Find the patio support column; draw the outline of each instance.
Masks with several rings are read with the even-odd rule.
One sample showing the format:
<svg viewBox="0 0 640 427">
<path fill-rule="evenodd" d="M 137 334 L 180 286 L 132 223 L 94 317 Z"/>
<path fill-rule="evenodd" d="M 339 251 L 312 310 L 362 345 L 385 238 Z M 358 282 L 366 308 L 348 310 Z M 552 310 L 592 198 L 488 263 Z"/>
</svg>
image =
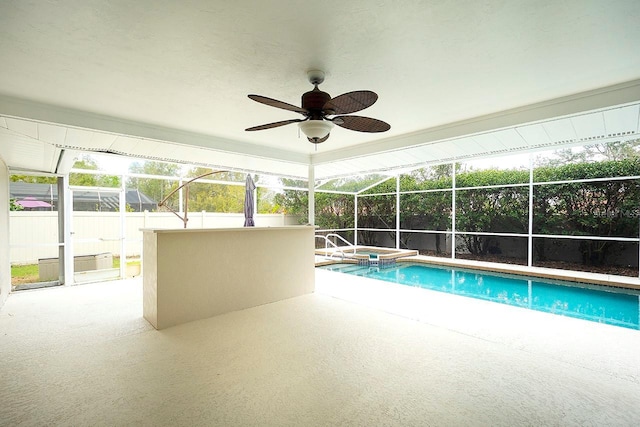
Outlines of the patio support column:
<svg viewBox="0 0 640 427">
<path fill-rule="evenodd" d="M 308 221 L 309 225 L 315 225 L 315 173 L 313 165 L 309 165 L 308 174 Z"/>
<path fill-rule="evenodd" d="M 528 230 L 528 266 L 531 267 L 533 259 L 533 236 L 532 238 L 533 230 L 533 158 L 532 154 L 529 154 L 529 202 L 528 200 L 529 207 Z"/>
<path fill-rule="evenodd" d="M 183 189 L 182 184 L 184 184 L 184 182 L 182 182 L 182 176 L 180 176 L 180 178 L 178 181 L 178 188 L 179 186 L 180 190 L 178 190 L 178 213 L 182 214 L 184 213 L 182 195 L 182 191 Z"/>
<path fill-rule="evenodd" d="M 400 249 L 400 174 L 397 174 L 396 177 L 396 249 Z"/>
<path fill-rule="evenodd" d="M 0 156 L 0 235 L 9 236 L 10 232 L 10 210 L 9 206 L 10 202 L 10 177 L 9 170 L 4 160 Z M 10 248 L 9 239 L 6 237 L 0 240 L 0 307 L 2 307 L 11 291 L 11 271 Z M 2 363 L 6 363 L 6 358 L 3 357 Z"/>
<path fill-rule="evenodd" d="M 72 225 L 73 211 L 73 203 L 72 192 L 69 185 L 69 174 L 66 174 L 58 180 L 58 211 L 59 218 L 62 217 L 63 225 L 63 253 L 61 259 L 62 278 L 64 286 L 70 286 L 74 284 L 74 260 L 73 237 Z"/>
<path fill-rule="evenodd" d="M 120 227 L 120 276 L 122 279 L 126 278 L 126 191 L 125 178 L 127 178 L 123 175 L 120 177 L 121 181 L 121 186 L 119 194 L 119 205 Z"/>
<path fill-rule="evenodd" d="M 353 243 L 356 247 L 357 246 L 358 242 L 358 193 L 354 194 L 354 239 Z"/>
<path fill-rule="evenodd" d="M 451 227 L 451 258 L 455 260 L 456 236 L 456 168 L 456 162 L 452 162 L 452 204 Z"/>
<path fill-rule="evenodd" d="M 66 263 L 65 250 L 65 221 L 65 217 L 66 201 L 64 189 L 65 185 L 63 177 L 57 177 L 57 192 L 58 196 L 57 207 L 58 237 L 58 279 L 60 284 L 65 284 L 65 267 Z M 53 198 L 53 184 L 51 184 L 51 193 Z M 53 203 L 52 208 L 53 210 Z"/>
</svg>

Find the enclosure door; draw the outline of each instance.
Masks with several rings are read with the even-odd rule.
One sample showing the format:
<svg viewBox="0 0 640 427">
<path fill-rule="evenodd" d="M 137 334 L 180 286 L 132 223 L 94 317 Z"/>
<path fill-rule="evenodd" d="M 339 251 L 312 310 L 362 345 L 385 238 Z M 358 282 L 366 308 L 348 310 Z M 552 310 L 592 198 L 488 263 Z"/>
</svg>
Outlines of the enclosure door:
<svg viewBox="0 0 640 427">
<path fill-rule="evenodd" d="M 122 277 L 120 265 L 120 255 L 123 242 L 124 214 L 120 212 L 121 198 L 121 189 L 102 189 L 89 191 L 85 190 L 72 189 L 73 198 L 72 233 L 74 261 L 74 283 L 85 283 L 117 279 Z"/>
<path fill-rule="evenodd" d="M 11 283 L 13 291 L 32 289 L 60 285 L 60 271 L 58 265 L 58 260 L 61 244 L 58 237 L 58 210 L 44 211 L 10 211 L 10 225 L 9 242 L 11 266 Z"/>
</svg>

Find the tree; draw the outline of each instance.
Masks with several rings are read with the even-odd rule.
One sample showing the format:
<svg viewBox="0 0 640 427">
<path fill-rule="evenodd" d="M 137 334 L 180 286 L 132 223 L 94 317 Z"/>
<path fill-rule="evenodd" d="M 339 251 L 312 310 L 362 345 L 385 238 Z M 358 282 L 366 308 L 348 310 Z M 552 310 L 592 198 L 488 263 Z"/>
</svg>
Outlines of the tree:
<svg viewBox="0 0 640 427">
<path fill-rule="evenodd" d="M 69 184 L 73 186 L 96 187 L 103 187 L 116 188 L 120 187 L 120 177 L 108 174 L 86 174 L 74 172 L 69 175 Z M 75 162 L 73 168 L 77 169 L 98 170 L 98 166 L 94 159 L 89 156 L 83 156 Z"/>
<path fill-rule="evenodd" d="M 536 158 L 535 164 L 540 167 L 550 166 L 549 167 L 583 163 L 605 161 L 610 160 L 617 161 L 640 158 L 640 138 L 635 140 L 617 141 L 605 143 L 599 143 L 588 145 L 583 147 L 562 149 L 554 151 L 554 157 L 540 156 Z"/>
<path fill-rule="evenodd" d="M 188 193 L 189 195 L 189 211 L 196 211 L 221 212 L 232 213 L 242 213 L 244 209 L 245 186 L 240 185 L 215 184 L 204 182 L 195 181 L 189 185 Z M 241 173 L 223 171 L 209 176 L 203 177 L 203 179 L 220 180 L 243 182 L 245 181 L 245 174 Z M 197 167 L 190 170 L 186 175 L 190 178 L 194 178 L 213 171 L 212 169 Z"/>
<path fill-rule="evenodd" d="M 604 180 L 598 181 L 536 185 L 534 196 L 534 234 L 558 234 L 609 237 L 634 237 L 638 235 L 638 223 L 640 200 L 640 182 L 636 180 Z M 640 172 L 640 157 L 621 160 L 610 160 L 598 162 L 571 164 L 562 166 L 537 168 L 534 172 L 535 179 L 544 182 L 603 178 L 617 176 L 637 176 Z M 604 265 L 615 245 L 614 241 L 580 240 L 580 248 L 584 265 Z M 538 239 L 535 247 L 537 258 L 542 261 L 547 260 L 546 251 L 549 244 L 547 239 Z"/>
<path fill-rule="evenodd" d="M 612 160 L 619 161 L 627 159 L 635 159 L 640 158 L 640 139 L 634 139 L 636 140 L 620 141 L 616 141 L 605 144 L 596 144 L 584 147 L 587 154 L 587 158 L 596 158 L 600 155 L 605 160 Z"/>
<path fill-rule="evenodd" d="M 308 220 L 308 192 L 303 190 L 286 189 L 274 196 L 274 202 L 281 207 L 282 213 L 301 217 L 300 218 L 300 223 L 306 223 Z M 301 185 L 300 181 L 285 178 L 281 178 L 281 183 L 286 187 L 300 187 Z"/>
<path fill-rule="evenodd" d="M 445 231 L 451 229 L 452 192 L 450 191 L 452 184 L 452 164 L 443 164 L 430 167 L 421 168 L 400 176 L 400 191 L 443 190 L 442 191 L 407 193 L 401 195 L 400 202 L 400 228 L 412 230 L 432 230 Z M 444 251 L 442 247 L 443 233 L 434 233 L 436 254 L 442 254 Z M 405 234 L 402 243 L 405 247 L 409 247 L 410 240 L 414 234 Z"/>
<path fill-rule="evenodd" d="M 277 194 L 276 192 L 263 187 L 257 187 L 256 191 L 258 214 L 274 214 L 283 212 L 283 207 L 278 203 L 277 198 Z"/>
<path fill-rule="evenodd" d="M 126 184 L 127 188 L 133 188 L 146 195 L 156 202 L 159 202 L 179 186 L 178 181 L 158 178 L 152 178 L 130 177 Z M 154 161 L 146 161 L 142 163 L 138 162 L 131 163 L 129 167 L 129 172 L 133 173 L 149 175 L 155 175 L 161 177 L 175 177 L 179 176 L 180 170 L 180 165 Z M 173 199 L 167 202 L 174 210 L 178 210 L 178 196 Z"/>
<path fill-rule="evenodd" d="M 57 177 L 30 176 L 32 175 L 10 175 L 10 182 L 34 183 L 45 184 L 57 184 Z"/>
<path fill-rule="evenodd" d="M 484 188 L 468 190 L 460 190 L 456 192 L 456 230 L 463 232 L 514 233 L 526 233 L 528 228 L 528 187 L 498 187 L 496 188 Z M 471 254 L 479 256 L 501 253 L 499 242 L 495 236 L 461 234 L 460 237 L 465 247 Z"/>
<path fill-rule="evenodd" d="M 444 190 L 435 192 L 421 193 L 412 193 L 402 194 L 400 200 L 400 228 L 410 230 L 418 230 L 443 231 L 450 230 L 451 224 L 452 192 Z M 436 254 L 442 254 L 444 251 L 442 247 L 443 233 L 434 234 L 436 250 Z M 405 246 L 409 248 L 410 237 L 405 237 Z"/>
<path fill-rule="evenodd" d="M 316 224 L 325 229 L 333 229 L 354 228 L 354 196 L 350 194 L 316 193 L 315 204 L 315 212 Z"/>
<path fill-rule="evenodd" d="M 456 174 L 456 230 L 463 232 L 484 232 L 497 233 L 501 232 L 518 233 L 526 233 L 528 228 L 528 188 L 524 187 L 501 186 L 510 184 L 525 183 L 529 181 L 529 171 L 517 170 L 509 170 L 487 169 Z M 464 248 L 474 255 L 485 256 L 491 253 L 499 253 L 500 249 L 496 238 L 492 236 L 474 235 L 460 235 Z M 467 187 L 486 187 L 488 185 L 497 187 L 463 189 Z"/>
<path fill-rule="evenodd" d="M 350 228 L 354 228 L 354 194 L 348 194 L 315 192 L 315 224 L 322 229 L 332 230 Z M 308 192 L 301 190 L 286 189 L 274 196 L 274 203 L 281 207 L 281 212 L 287 214 L 299 217 L 299 222 L 303 224 L 308 222 Z M 284 186 L 293 187 L 298 187 L 302 184 L 298 181 L 282 178 L 281 182 Z M 339 232 L 345 240 L 353 241 L 353 232 Z M 340 186 L 346 183 L 348 186 L 357 184 L 342 179 L 340 183 L 334 181 L 333 186 Z"/>
<path fill-rule="evenodd" d="M 244 182 L 247 176 L 243 173 L 220 171 L 196 180 L 182 188 L 183 195 L 188 194 L 188 210 L 195 211 L 242 213 L 244 208 L 245 186 L 241 185 L 222 184 L 205 182 L 209 180 L 237 182 Z M 129 168 L 130 173 L 158 176 L 157 178 L 130 177 L 127 182 L 127 187 L 136 189 L 158 202 L 165 198 L 181 184 L 176 180 L 163 179 L 162 177 L 180 177 L 180 166 L 175 164 L 151 161 L 132 163 Z M 277 202 L 274 192 L 258 187 L 257 194 L 258 213 L 276 213 L 281 211 L 281 207 Z M 183 185 L 192 179 L 208 173 L 215 172 L 212 168 L 193 167 L 187 172 L 182 180 Z M 176 193 L 165 202 L 173 210 L 178 210 L 179 195 Z M 258 176 L 253 176 L 254 182 Z"/>
<path fill-rule="evenodd" d="M 421 168 L 412 171 L 408 174 L 401 175 L 401 190 L 404 191 L 420 190 L 443 189 L 449 189 L 452 185 L 452 164 L 443 164 L 434 166 Z M 458 171 L 460 166 L 456 163 L 456 170 Z"/>
<path fill-rule="evenodd" d="M 378 229 L 385 230 L 386 235 L 389 240 L 395 240 L 396 236 L 395 228 L 396 216 L 396 199 L 395 195 L 396 187 L 396 179 L 392 177 L 369 189 L 361 193 L 358 198 L 358 225 L 359 231 L 358 238 L 358 242 L 365 245 L 375 245 L 382 244 L 380 236 L 386 236 L 376 231 L 360 229 Z"/>
<path fill-rule="evenodd" d="M 20 211 L 24 210 L 24 207 L 21 205 L 17 203 L 15 199 L 10 199 L 9 202 L 9 210 L 12 211 Z"/>
<path fill-rule="evenodd" d="M 534 169 L 533 234 L 561 234 L 575 236 L 620 237 L 637 237 L 640 214 L 640 179 L 607 179 L 613 177 L 640 176 L 640 140 L 587 147 L 569 163 L 549 162 Z M 487 169 L 456 172 L 456 229 L 463 248 L 475 256 L 481 257 L 500 252 L 500 237 L 481 235 L 463 234 L 467 232 L 527 234 L 529 225 L 529 190 L 528 183 L 530 178 L 528 170 Z M 451 228 L 452 185 L 450 164 L 421 169 L 400 176 L 400 228 L 410 230 L 446 231 Z M 391 238 L 395 238 L 396 180 L 390 179 L 366 191 L 358 197 L 358 227 L 384 230 Z M 625 245 L 610 240 L 575 239 L 584 265 L 605 265 Z M 316 213 L 320 227 L 351 227 L 343 217 L 348 212 L 346 208 L 340 208 L 341 199 L 316 193 Z M 306 218 L 308 200 L 306 191 L 286 191 L 279 200 L 287 212 L 301 214 Z M 546 260 L 546 251 L 555 241 L 549 238 L 535 238 L 534 245 L 536 260 Z M 376 244 L 380 232 L 361 230 L 358 240 L 365 244 Z M 409 238 L 405 235 L 401 243 L 406 246 Z M 559 181 L 570 181 L 565 183 L 545 184 Z M 436 242 L 437 250 L 441 250 L 440 243 Z"/>
</svg>

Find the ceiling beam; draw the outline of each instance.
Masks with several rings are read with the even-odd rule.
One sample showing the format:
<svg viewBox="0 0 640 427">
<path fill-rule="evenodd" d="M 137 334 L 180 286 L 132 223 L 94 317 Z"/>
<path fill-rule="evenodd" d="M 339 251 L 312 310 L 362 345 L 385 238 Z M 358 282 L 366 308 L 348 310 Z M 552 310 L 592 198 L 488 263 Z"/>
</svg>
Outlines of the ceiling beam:
<svg viewBox="0 0 640 427">
<path fill-rule="evenodd" d="M 12 97 L 0 95 L 0 115 L 4 116 L 41 122 L 114 134 L 175 143 L 219 151 L 236 153 L 253 157 L 264 158 L 308 165 L 310 161 L 310 155 L 275 148 L 180 130 L 103 115 Z"/>
<path fill-rule="evenodd" d="M 440 141 L 512 127 L 520 125 L 545 121 L 580 114 L 591 111 L 618 107 L 640 101 L 640 79 L 627 82 L 542 102 L 427 129 L 413 133 L 366 143 L 338 150 L 312 154 L 311 159 L 313 165 L 317 165 L 384 152 L 392 151 L 419 145 L 425 145 Z"/>
</svg>

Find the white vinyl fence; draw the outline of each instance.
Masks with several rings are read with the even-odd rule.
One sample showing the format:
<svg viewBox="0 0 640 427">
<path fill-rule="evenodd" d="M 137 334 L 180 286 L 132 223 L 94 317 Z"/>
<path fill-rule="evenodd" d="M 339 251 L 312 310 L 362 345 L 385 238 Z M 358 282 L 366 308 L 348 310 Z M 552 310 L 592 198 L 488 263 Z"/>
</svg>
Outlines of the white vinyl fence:
<svg viewBox="0 0 640 427">
<path fill-rule="evenodd" d="M 58 258 L 58 212 L 35 212 L 13 211 L 10 214 L 10 260 L 12 264 L 26 264 L 37 263 L 40 258 Z M 116 256 L 120 256 L 120 234 L 121 222 L 119 212 L 74 212 L 72 222 L 74 255 L 88 255 L 108 252 Z M 127 257 L 138 256 L 142 254 L 142 228 L 183 228 L 183 222 L 173 214 L 165 212 L 141 213 L 125 213 L 125 237 Z M 188 215 L 188 228 L 225 228 L 242 227 L 244 223 L 244 214 L 193 212 Z M 254 219 L 257 227 L 298 225 L 298 218 L 279 214 L 257 214 Z"/>
</svg>

